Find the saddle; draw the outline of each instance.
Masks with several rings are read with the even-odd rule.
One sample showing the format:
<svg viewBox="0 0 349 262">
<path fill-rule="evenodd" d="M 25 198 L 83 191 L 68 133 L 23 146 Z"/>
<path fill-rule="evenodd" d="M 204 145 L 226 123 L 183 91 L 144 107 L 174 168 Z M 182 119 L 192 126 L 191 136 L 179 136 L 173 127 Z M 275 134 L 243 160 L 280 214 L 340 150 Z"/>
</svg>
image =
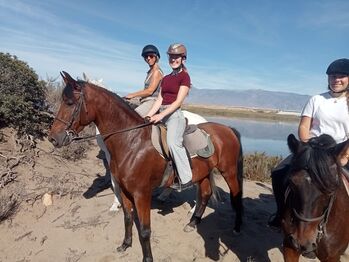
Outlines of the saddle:
<svg viewBox="0 0 349 262">
<path fill-rule="evenodd" d="M 207 158 L 213 155 L 214 151 L 214 147 L 209 134 L 207 134 L 204 130 L 200 129 L 195 125 L 187 125 L 183 137 L 183 146 L 185 147 L 190 164 L 191 164 L 191 159 L 197 157 Z M 177 175 L 175 166 L 168 148 L 167 141 L 167 127 L 163 124 L 159 124 L 152 127 L 152 131 L 151 140 L 154 147 L 163 158 L 167 161 L 167 165 L 164 174 L 162 182 L 160 186 L 161 187 L 165 185 L 170 175 L 175 171 L 175 175 Z"/>
</svg>

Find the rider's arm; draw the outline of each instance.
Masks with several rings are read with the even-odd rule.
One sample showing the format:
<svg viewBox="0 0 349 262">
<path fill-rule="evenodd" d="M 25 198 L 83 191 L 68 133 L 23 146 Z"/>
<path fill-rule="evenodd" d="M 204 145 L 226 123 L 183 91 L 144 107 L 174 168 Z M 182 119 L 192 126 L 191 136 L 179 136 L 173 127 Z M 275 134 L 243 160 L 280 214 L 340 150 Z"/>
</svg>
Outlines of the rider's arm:
<svg viewBox="0 0 349 262">
<path fill-rule="evenodd" d="M 152 79 L 148 88 L 132 93 L 128 94 L 125 98 L 130 99 L 136 97 L 147 97 L 153 94 L 162 79 L 162 75 L 159 70 L 155 70 L 155 71 L 152 76 Z"/>
<path fill-rule="evenodd" d="M 151 117 L 155 114 L 157 113 L 160 108 L 163 99 L 161 93 L 161 89 L 157 98 L 149 112 L 147 113 L 146 117 Z"/>
<path fill-rule="evenodd" d="M 180 86 L 178 94 L 176 100 L 168 107 L 163 111 L 160 114 L 164 115 L 162 116 L 164 117 L 170 114 L 179 108 L 180 108 L 185 98 L 188 94 L 189 90 L 189 87 L 187 86 L 181 85 L 183 86 Z"/>
<path fill-rule="evenodd" d="M 181 107 L 182 104 L 189 91 L 189 87 L 184 85 L 181 85 L 179 89 L 176 100 L 172 103 L 163 111 L 153 117 L 152 120 L 153 121 L 156 123 L 160 121 L 166 116 L 173 112 L 180 107 Z"/>
<path fill-rule="evenodd" d="M 310 130 L 311 126 L 312 118 L 307 116 L 302 116 L 300 122 L 298 129 L 298 134 L 301 141 L 306 142 L 311 138 L 310 135 Z"/>
</svg>

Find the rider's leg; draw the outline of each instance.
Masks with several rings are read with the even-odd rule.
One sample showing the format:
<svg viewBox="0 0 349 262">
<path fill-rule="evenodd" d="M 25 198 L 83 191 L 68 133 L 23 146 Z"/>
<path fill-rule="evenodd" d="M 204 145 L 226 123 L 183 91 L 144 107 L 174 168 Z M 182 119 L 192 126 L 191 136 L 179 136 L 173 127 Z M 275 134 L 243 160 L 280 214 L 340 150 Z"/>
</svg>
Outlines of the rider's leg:
<svg viewBox="0 0 349 262">
<path fill-rule="evenodd" d="M 169 148 L 171 154 L 173 158 L 179 175 L 182 183 L 185 184 L 189 183 L 192 179 L 192 174 L 190 164 L 187 156 L 186 151 L 183 145 L 183 136 L 185 128 L 185 119 L 180 109 L 175 110 L 166 121 L 167 131 L 167 141 Z"/>
<path fill-rule="evenodd" d="M 281 218 L 284 206 L 284 195 L 286 190 L 287 184 L 287 175 L 289 170 L 290 162 L 292 155 L 290 155 L 281 162 L 276 168 L 272 170 L 271 176 L 272 180 L 272 186 L 275 199 L 277 208 L 277 210 L 274 218 L 268 222 L 269 226 L 276 227 L 280 227 L 281 225 Z"/>
</svg>

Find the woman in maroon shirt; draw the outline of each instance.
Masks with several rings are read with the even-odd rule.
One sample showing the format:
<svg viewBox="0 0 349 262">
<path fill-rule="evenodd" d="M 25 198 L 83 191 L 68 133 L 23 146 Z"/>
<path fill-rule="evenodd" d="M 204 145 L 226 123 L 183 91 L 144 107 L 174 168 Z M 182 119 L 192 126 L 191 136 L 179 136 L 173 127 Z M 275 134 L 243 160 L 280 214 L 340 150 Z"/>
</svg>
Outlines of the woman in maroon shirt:
<svg viewBox="0 0 349 262">
<path fill-rule="evenodd" d="M 173 71 L 164 77 L 161 84 L 161 90 L 153 106 L 150 110 L 147 115 L 153 123 L 163 122 L 167 127 L 167 142 L 179 176 L 180 182 L 179 184 L 174 184 L 172 187 L 179 190 L 183 190 L 192 186 L 192 174 L 190 166 L 183 143 L 183 135 L 185 128 L 185 119 L 181 110 L 183 102 L 189 91 L 191 84 L 189 75 L 184 64 L 187 56 L 187 51 L 184 45 L 176 43 L 171 45 L 170 45 L 167 52 L 169 60 L 169 64 Z"/>
</svg>

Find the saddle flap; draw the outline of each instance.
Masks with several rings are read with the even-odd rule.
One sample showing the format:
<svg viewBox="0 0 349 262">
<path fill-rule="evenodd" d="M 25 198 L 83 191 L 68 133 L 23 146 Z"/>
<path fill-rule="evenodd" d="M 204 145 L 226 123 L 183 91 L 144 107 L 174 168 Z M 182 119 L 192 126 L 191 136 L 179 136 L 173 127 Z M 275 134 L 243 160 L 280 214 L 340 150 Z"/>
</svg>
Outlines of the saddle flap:
<svg viewBox="0 0 349 262">
<path fill-rule="evenodd" d="M 206 158 L 210 157 L 214 152 L 214 147 L 211 141 L 210 137 L 204 130 L 200 129 L 195 126 L 195 130 L 189 134 L 185 134 L 183 140 L 183 144 L 189 153 L 191 158 L 199 156 Z M 151 137 L 152 143 L 155 148 L 159 153 L 161 155 L 166 159 L 168 159 L 169 151 L 166 139 L 166 135 L 167 129 L 162 125 L 152 126 L 152 133 Z"/>
</svg>

